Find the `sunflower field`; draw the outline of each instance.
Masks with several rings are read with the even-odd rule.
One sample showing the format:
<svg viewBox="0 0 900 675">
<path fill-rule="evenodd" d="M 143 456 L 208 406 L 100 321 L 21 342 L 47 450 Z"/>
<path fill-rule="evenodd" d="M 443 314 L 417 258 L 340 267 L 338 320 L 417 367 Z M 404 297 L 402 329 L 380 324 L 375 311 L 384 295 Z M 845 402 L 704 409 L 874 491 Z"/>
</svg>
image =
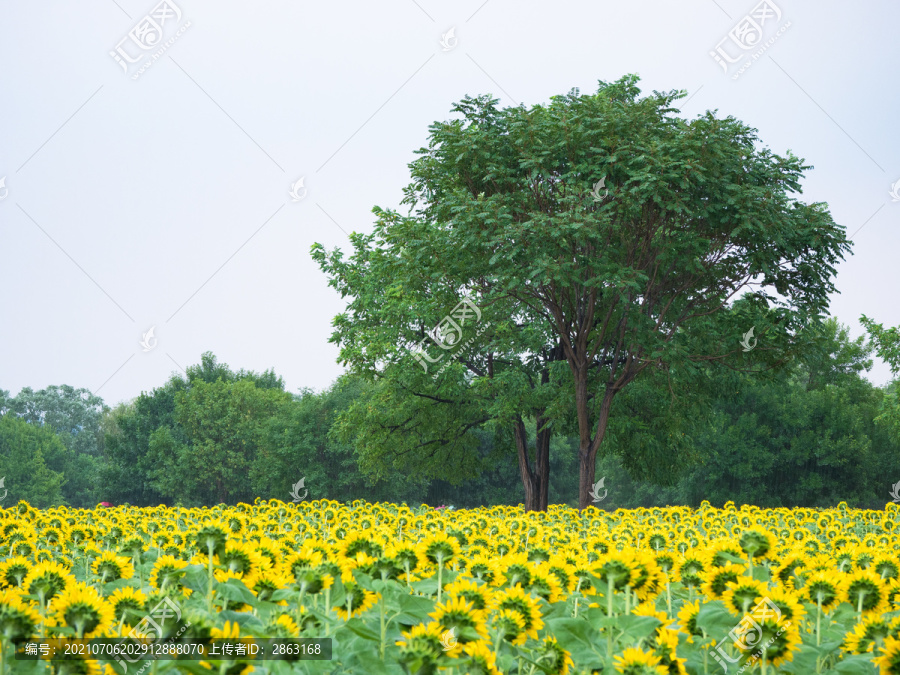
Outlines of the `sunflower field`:
<svg viewBox="0 0 900 675">
<path fill-rule="evenodd" d="M 260 501 L 210 509 L 112 507 L 36 510 L 24 502 L 0 511 L 0 673 L 207 673 L 512 674 L 521 675 L 593 673 L 652 674 L 773 673 L 900 674 L 900 508 L 890 503 L 884 511 L 857 511 L 842 504 L 830 510 L 712 506 L 605 511 L 554 506 L 547 512 L 527 512 L 512 506 L 453 511 L 393 504 Z M 323 638 L 331 641 L 331 660 L 289 658 L 257 660 L 232 654 L 215 659 L 129 661 L 81 656 L 60 660 L 25 660 L 15 655 L 25 642 L 54 638 L 85 639 L 130 637 L 152 615 L 157 639 L 207 641 L 212 639 Z M 153 614 L 163 603 L 174 610 Z"/>
</svg>

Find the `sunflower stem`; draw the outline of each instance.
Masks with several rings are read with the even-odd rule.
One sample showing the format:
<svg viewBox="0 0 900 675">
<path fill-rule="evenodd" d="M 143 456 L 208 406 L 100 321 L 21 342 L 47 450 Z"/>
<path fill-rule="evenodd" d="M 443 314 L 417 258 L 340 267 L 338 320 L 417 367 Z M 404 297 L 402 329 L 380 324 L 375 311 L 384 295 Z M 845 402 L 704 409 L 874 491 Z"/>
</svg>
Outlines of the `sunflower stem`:
<svg viewBox="0 0 900 675">
<path fill-rule="evenodd" d="M 817 608 L 816 631 L 816 646 L 820 646 L 821 638 L 821 622 L 822 604 L 822 600 L 821 593 L 817 593 Z"/>
<path fill-rule="evenodd" d="M 213 583 L 213 558 L 214 542 L 210 540 L 207 541 L 208 557 L 208 578 L 207 603 L 208 613 L 212 615 Z"/>
<path fill-rule="evenodd" d="M 611 575 L 608 572 L 607 581 L 607 615 L 610 617 L 614 616 L 613 611 L 613 590 L 614 582 Z"/>
<path fill-rule="evenodd" d="M 325 589 L 325 607 L 324 611 L 329 620 L 328 628 L 326 630 L 326 637 L 328 637 L 330 630 L 331 625 L 330 616 L 330 587 Z"/>
<path fill-rule="evenodd" d="M 380 647 L 379 651 L 382 662 L 384 661 L 384 657 L 386 642 L 386 629 L 385 616 L 384 599 L 382 594 L 380 594 L 379 602 L 380 606 Z"/>
<path fill-rule="evenodd" d="M 611 573 L 607 571 L 607 617 L 613 617 L 613 590 L 614 582 Z M 612 631 L 611 626 L 607 626 L 607 664 L 612 665 L 612 655 L 613 651 L 612 638 Z"/>
<path fill-rule="evenodd" d="M 437 552 L 438 570 L 438 585 L 437 602 L 440 603 L 442 596 L 442 581 L 443 559 L 443 553 L 440 551 Z"/>
</svg>

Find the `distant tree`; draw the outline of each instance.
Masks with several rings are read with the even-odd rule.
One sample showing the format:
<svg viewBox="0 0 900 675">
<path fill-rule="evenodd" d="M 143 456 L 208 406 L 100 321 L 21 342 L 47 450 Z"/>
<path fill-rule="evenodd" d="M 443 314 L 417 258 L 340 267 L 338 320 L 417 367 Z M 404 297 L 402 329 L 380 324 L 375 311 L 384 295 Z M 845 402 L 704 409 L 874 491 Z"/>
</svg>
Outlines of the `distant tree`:
<svg viewBox="0 0 900 675">
<path fill-rule="evenodd" d="M 165 496 L 187 503 L 211 504 L 253 500 L 253 493 L 249 472 L 255 458 L 268 422 L 291 397 L 279 388 L 261 389 L 248 379 L 231 382 L 220 379 L 212 383 L 197 380 L 175 397 L 175 420 L 187 441 L 179 444 L 169 427 L 159 427 L 150 437 L 150 452 L 155 461 L 150 473 L 154 486 Z"/>
<path fill-rule="evenodd" d="M 106 460 L 100 475 L 102 501 L 106 501 L 144 506 L 165 503 L 165 497 L 154 485 L 149 473 L 155 468 L 155 460 L 150 451 L 150 436 L 161 427 L 175 428 L 175 395 L 184 389 L 186 382 L 178 377 L 173 377 L 164 385 L 149 393 L 143 392 L 131 402 L 121 404 L 109 413 L 103 424 L 105 431 L 104 451 Z"/>
<path fill-rule="evenodd" d="M 682 504 L 698 506 L 704 499 L 719 507 L 727 501 L 764 506 L 833 506 L 842 500 L 855 507 L 883 508 L 891 485 L 883 476 L 900 475 L 900 442 L 874 421 L 885 394 L 862 376 L 871 365 L 871 348 L 860 339 L 850 340 L 847 327 L 830 318 L 809 330 L 804 348 L 785 368 L 764 372 L 719 371 L 715 379 L 718 386 L 711 401 L 708 422 L 694 429 L 689 441 L 694 448 L 694 461 L 685 467 L 675 484 L 660 488 L 623 473 L 620 457 L 604 457 L 600 462 L 611 490 L 605 508 Z"/>
<path fill-rule="evenodd" d="M 889 366 L 895 379 L 885 387 L 885 395 L 876 420 L 890 430 L 896 440 L 900 444 L 900 327 L 886 328 L 881 324 L 863 315 L 860 321 L 866 329 L 876 352 Z"/>
<path fill-rule="evenodd" d="M 45 454 L 44 459 L 50 469 L 64 474 L 66 479 L 62 489 L 65 503 L 78 507 L 93 507 L 98 501 L 96 489 L 102 461 L 102 447 L 103 437 L 100 424 L 101 418 L 107 408 L 100 397 L 94 395 L 86 388 L 77 389 L 68 385 L 54 386 L 36 391 L 26 386 L 14 397 L 0 396 L 0 408 L 35 426 L 45 426 L 57 433 L 69 452 Z"/>
<path fill-rule="evenodd" d="M 353 442 L 341 440 L 338 434 L 332 433 L 339 415 L 361 398 L 365 383 L 358 378 L 346 374 L 320 394 L 305 389 L 288 404 L 281 407 L 269 422 L 264 441 L 260 446 L 251 470 L 254 492 L 261 496 L 291 501 L 292 486 L 304 479 L 304 488 L 298 488 L 301 497 L 308 489 L 307 499 L 330 499 L 345 502 L 361 499 L 372 501 L 421 501 L 425 494 L 425 483 L 398 472 L 381 481 L 365 474 L 360 469 L 357 452 Z"/>
<path fill-rule="evenodd" d="M 204 352 L 199 364 L 188 367 L 184 375 L 176 373 L 162 386 L 138 396 L 134 401 L 118 407 L 104 420 L 106 465 L 101 474 L 103 489 L 109 501 L 148 505 L 180 500 L 186 504 L 213 504 L 223 495 L 240 493 L 242 498 L 250 498 L 247 464 L 240 459 L 253 450 L 228 444 L 248 441 L 255 434 L 251 430 L 260 420 L 237 420 L 241 411 L 253 415 L 262 392 L 272 392 L 271 399 L 283 396 L 284 381 L 271 370 L 260 373 L 243 370 L 234 371 L 210 352 Z M 206 457 L 212 461 L 225 460 L 222 466 L 204 465 L 202 454 L 216 452 L 215 438 L 227 439 L 221 457 Z M 232 385 L 249 382 L 251 388 L 241 387 L 232 392 Z M 224 413 L 227 409 L 228 415 L 217 419 L 216 410 Z M 244 474 L 240 476 L 236 467 L 243 467 Z"/>
<path fill-rule="evenodd" d="M 49 426 L 30 424 L 12 413 L 0 415 L 0 476 L 4 483 L 0 493 L 3 497 L 0 507 L 10 507 L 22 499 L 38 509 L 64 504 L 62 489 L 65 480 L 63 474 L 49 468 L 44 460 L 46 456 L 63 457 L 71 452 Z"/>
</svg>

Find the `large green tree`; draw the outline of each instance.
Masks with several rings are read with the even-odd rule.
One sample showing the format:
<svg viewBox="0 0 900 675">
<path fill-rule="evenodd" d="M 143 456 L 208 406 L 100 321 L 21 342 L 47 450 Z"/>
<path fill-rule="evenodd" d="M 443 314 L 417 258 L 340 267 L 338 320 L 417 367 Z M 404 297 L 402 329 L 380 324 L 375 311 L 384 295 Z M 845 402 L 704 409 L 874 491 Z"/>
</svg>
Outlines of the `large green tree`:
<svg viewBox="0 0 900 675">
<path fill-rule="evenodd" d="M 463 118 L 431 125 L 428 146 L 410 166 L 412 180 L 403 199 L 411 214 L 375 209 L 378 219 L 372 236 L 354 235 L 352 259 L 314 247 L 314 255 L 343 296 L 352 296 L 349 311 L 336 319 L 333 340 L 341 344 L 341 358 L 363 372 L 375 373 L 420 398 L 497 408 L 511 417 L 541 417 L 541 429 L 574 417 L 578 437 L 579 506 L 591 504 L 597 454 L 609 429 L 614 399 L 631 384 L 653 372 L 676 372 L 683 387 L 701 387 L 713 361 L 749 368 L 782 362 L 805 342 L 804 330 L 824 317 L 836 264 L 850 248 L 843 228 L 834 223 L 824 203 L 805 204 L 794 198 L 807 165 L 789 152 L 782 157 L 761 146 L 755 130 L 737 120 L 708 112 L 690 121 L 676 116 L 673 105 L 685 92 L 657 93 L 642 98 L 634 75 L 582 96 L 575 90 L 544 105 L 498 109 L 491 97 L 466 98 L 452 109 Z M 393 376 L 392 369 L 415 367 L 405 355 L 463 294 L 498 324 L 453 356 L 456 362 L 442 381 Z M 417 415 L 398 411 L 397 429 L 414 427 L 425 438 L 401 451 L 430 450 L 426 430 L 434 425 L 418 406 Z M 499 364 L 508 363 L 502 395 L 485 400 L 472 394 L 495 386 Z M 484 412 L 463 417 L 471 425 L 506 418 Z M 542 384 L 529 392 L 512 384 L 519 378 Z M 742 295 L 741 311 L 729 311 L 729 303 Z M 743 334 L 747 345 L 760 348 L 748 354 L 740 347 Z M 442 335 L 432 332 L 432 341 L 442 348 Z M 433 422 L 446 425 L 453 410 Z"/>
</svg>

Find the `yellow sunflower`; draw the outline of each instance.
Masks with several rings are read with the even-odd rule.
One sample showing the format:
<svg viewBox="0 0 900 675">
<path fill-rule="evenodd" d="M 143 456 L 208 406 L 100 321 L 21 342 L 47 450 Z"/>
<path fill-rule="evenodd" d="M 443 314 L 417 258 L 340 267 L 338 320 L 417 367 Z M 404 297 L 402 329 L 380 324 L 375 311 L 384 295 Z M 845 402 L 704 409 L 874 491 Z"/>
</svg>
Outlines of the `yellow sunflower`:
<svg viewBox="0 0 900 675">
<path fill-rule="evenodd" d="M 654 654 L 660 658 L 660 663 L 665 669 L 668 675 L 688 675 L 684 665 L 686 659 L 677 656 L 676 650 L 679 642 L 678 631 L 660 626 L 655 633 L 654 638 L 655 645 Z"/>
<path fill-rule="evenodd" d="M 888 604 L 888 587 L 874 571 L 866 570 L 857 570 L 846 575 L 840 598 L 849 603 L 861 613 L 868 615 L 876 615 L 886 611 Z"/>
<path fill-rule="evenodd" d="M 847 651 L 858 654 L 862 654 L 873 651 L 875 646 L 883 642 L 890 634 L 890 625 L 888 621 L 880 616 L 870 616 L 855 625 L 853 629 L 846 634 L 844 640 L 844 647 Z"/>
<path fill-rule="evenodd" d="M 496 594 L 494 601 L 494 608 L 498 610 L 512 610 L 519 613 L 524 623 L 525 634 L 533 639 L 537 640 L 537 631 L 544 627 L 538 601 L 525 592 L 519 584 L 511 588 L 503 589 Z"/>
<path fill-rule="evenodd" d="M 626 648 L 622 655 L 616 655 L 614 658 L 616 671 L 625 675 L 667 675 L 667 671 L 665 667 L 661 665 L 661 659 L 653 653 L 644 651 L 637 648 Z"/>
<path fill-rule="evenodd" d="M 116 589 L 108 599 L 113 608 L 115 620 L 129 625 L 133 625 L 141 619 L 146 605 L 147 597 L 139 590 L 133 587 L 124 587 Z"/>
<path fill-rule="evenodd" d="M 114 551 L 105 551 L 93 562 L 92 569 L 94 574 L 100 577 L 100 583 L 115 581 L 121 579 L 129 579 L 133 577 L 134 573 L 134 567 L 130 559 L 123 556 L 118 556 Z"/>
<path fill-rule="evenodd" d="M 485 611 L 476 609 L 473 603 L 462 597 L 457 596 L 437 605 L 434 612 L 428 615 L 442 626 L 445 631 L 456 629 L 456 635 L 462 644 L 479 639 L 488 639 L 485 623 Z"/>
<path fill-rule="evenodd" d="M 500 640 L 507 641 L 514 645 L 521 646 L 526 642 L 527 637 L 525 629 L 525 621 L 520 612 L 512 609 L 506 609 L 492 613 L 489 620 L 490 628 L 490 633 L 498 635 Z"/>
<path fill-rule="evenodd" d="M 827 610 L 839 602 L 845 580 L 844 576 L 832 570 L 815 572 L 808 577 L 802 591 L 808 600 L 822 609 Z"/>
<path fill-rule="evenodd" d="M 182 588 L 181 580 L 185 573 L 185 569 L 188 565 L 187 562 L 168 555 L 163 555 L 158 558 L 153 567 L 149 579 L 149 584 L 163 592 L 168 588 Z"/>
<path fill-rule="evenodd" d="M 19 591 L 15 589 L 2 589 L 0 593 L 0 634 L 10 643 L 36 636 L 37 629 L 41 622 L 41 618 L 37 611 L 24 602 Z"/>
<path fill-rule="evenodd" d="M 767 595 L 766 585 L 761 581 L 747 577 L 741 577 L 735 582 L 728 582 L 721 598 L 728 609 L 736 616 L 744 616 L 757 602 L 756 598 Z"/>
<path fill-rule="evenodd" d="M 33 564 L 26 558 L 22 556 L 14 556 L 0 562 L 0 589 L 15 587 L 21 587 L 24 580 Z"/>
<path fill-rule="evenodd" d="M 474 641 L 465 644 L 463 647 L 463 652 L 467 658 L 468 663 L 466 673 L 472 675 L 502 675 L 496 666 L 496 656 L 484 641 Z M 560 671 L 564 673 L 568 671 Z"/>
<path fill-rule="evenodd" d="M 874 659 L 874 664 L 879 667 L 879 675 L 900 675 L 900 640 L 890 636 L 885 639 L 879 656 Z"/>
<path fill-rule="evenodd" d="M 722 565 L 718 566 L 712 566 L 700 576 L 704 581 L 701 587 L 701 592 L 705 594 L 709 599 L 715 599 L 720 598 L 727 589 L 728 582 L 737 582 L 739 578 L 745 574 L 746 570 L 744 566 L 726 562 Z"/>
<path fill-rule="evenodd" d="M 271 568 L 271 561 L 260 553 L 253 544 L 232 541 L 228 541 L 214 560 L 214 564 L 222 567 L 229 572 L 237 574 L 249 589 L 254 585 L 257 578 L 261 573 Z"/>
<path fill-rule="evenodd" d="M 458 577 L 455 581 L 445 587 L 445 593 L 450 597 L 461 597 L 471 602 L 476 610 L 487 610 L 492 603 L 494 592 L 491 587 L 484 583 L 479 583 L 473 580 L 461 577 Z"/>
<path fill-rule="evenodd" d="M 29 572 L 23 580 L 22 587 L 28 594 L 38 596 L 39 600 L 43 604 L 65 590 L 73 580 L 67 568 L 55 562 L 41 562 L 31 568 Z"/>
<path fill-rule="evenodd" d="M 112 628 L 115 623 L 115 612 L 113 607 L 93 586 L 89 586 L 81 582 L 73 582 L 70 586 L 56 595 L 50 602 L 49 609 L 53 614 L 57 626 L 67 626 L 75 630 L 75 637 L 89 639 L 104 636 L 106 632 Z"/>
<path fill-rule="evenodd" d="M 400 662 L 416 673 L 424 668 L 428 672 L 434 672 L 436 663 L 443 655 L 442 630 L 440 625 L 435 621 L 428 624 L 420 624 L 413 626 L 411 630 L 402 633 L 403 640 L 396 641 L 396 645 L 400 648 Z"/>
</svg>

